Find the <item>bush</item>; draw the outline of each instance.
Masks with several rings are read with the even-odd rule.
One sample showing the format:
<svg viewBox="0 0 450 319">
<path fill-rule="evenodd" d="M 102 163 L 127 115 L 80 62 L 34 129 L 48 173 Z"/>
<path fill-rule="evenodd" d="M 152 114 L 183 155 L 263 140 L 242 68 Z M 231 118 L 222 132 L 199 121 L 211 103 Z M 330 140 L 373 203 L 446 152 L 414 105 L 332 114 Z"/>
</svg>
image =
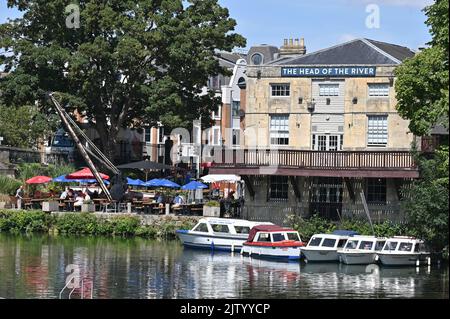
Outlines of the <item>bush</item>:
<svg viewBox="0 0 450 319">
<path fill-rule="evenodd" d="M 17 190 L 22 183 L 20 181 L 6 176 L 0 175 L 0 194 L 11 195 L 15 195 L 16 190 Z"/>
<path fill-rule="evenodd" d="M 121 217 L 116 217 L 111 221 L 109 222 L 113 225 L 112 227 L 113 231 L 113 235 L 117 235 L 126 236 L 135 235 L 137 230 L 140 225 L 140 221 L 137 217 L 129 216 L 119 216 Z"/>
<path fill-rule="evenodd" d="M 207 202 L 203 205 L 210 207 L 220 207 L 220 203 L 217 201 L 212 200 Z"/>
<path fill-rule="evenodd" d="M 0 231 L 8 231 L 14 233 L 44 232 L 48 232 L 54 222 L 54 217 L 48 214 L 41 211 L 0 211 Z"/>
</svg>

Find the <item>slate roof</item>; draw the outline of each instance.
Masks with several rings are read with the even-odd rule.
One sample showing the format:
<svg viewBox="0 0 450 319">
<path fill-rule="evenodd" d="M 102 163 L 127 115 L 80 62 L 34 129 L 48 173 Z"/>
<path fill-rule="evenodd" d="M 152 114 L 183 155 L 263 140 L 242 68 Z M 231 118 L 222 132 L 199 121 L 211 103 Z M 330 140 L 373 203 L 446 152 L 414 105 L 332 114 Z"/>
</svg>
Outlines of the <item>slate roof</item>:
<svg viewBox="0 0 450 319">
<path fill-rule="evenodd" d="M 275 65 L 344 65 L 348 64 L 357 65 L 359 64 L 364 65 L 391 65 L 399 64 L 406 58 L 414 56 L 415 53 L 408 48 L 393 44 L 367 39 L 355 39 L 348 42 L 307 54 L 295 56 L 289 59 L 279 59 L 268 64 Z"/>
</svg>

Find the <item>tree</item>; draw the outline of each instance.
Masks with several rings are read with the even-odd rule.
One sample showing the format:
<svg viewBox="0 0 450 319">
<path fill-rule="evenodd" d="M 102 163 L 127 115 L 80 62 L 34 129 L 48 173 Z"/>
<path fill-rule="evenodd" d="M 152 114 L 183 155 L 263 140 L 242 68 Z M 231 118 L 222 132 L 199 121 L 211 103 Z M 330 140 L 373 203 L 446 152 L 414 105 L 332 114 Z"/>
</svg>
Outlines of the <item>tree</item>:
<svg viewBox="0 0 450 319">
<path fill-rule="evenodd" d="M 426 23 L 430 28 L 432 39 L 429 48 L 425 49 L 412 58 L 407 60 L 400 66 L 396 70 L 397 79 L 395 87 L 398 101 L 397 108 L 403 117 L 410 120 L 409 129 L 418 136 L 428 135 L 433 127 L 439 124 L 448 129 L 449 111 L 449 70 L 449 32 L 448 28 L 449 18 L 448 10 L 449 6 L 448 0 L 436 0 L 434 4 L 424 9 L 428 18 Z M 440 250 L 448 246 L 448 237 L 449 177 L 448 173 L 449 157 L 449 146 L 442 146 L 431 158 L 418 154 L 417 159 L 421 176 L 419 180 L 413 182 L 410 189 L 404 188 L 405 198 L 404 205 L 407 212 L 409 221 L 417 235 L 429 241 L 435 249 Z"/>
<path fill-rule="evenodd" d="M 51 133 L 56 127 L 57 122 L 56 115 L 48 117 L 43 114 L 35 107 L 28 106 L 14 107 L 6 107 L 0 105 L 0 136 L 4 137 L 3 144 L 16 147 L 33 148 L 37 146 L 38 142 L 42 141 L 43 137 Z"/>
<path fill-rule="evenodd" d="M 6 106 L 27 104 L 37 101 L 41 107 L 46 105 L 45 92 L 56 91 L 61 101 L 71 112 L 76 109 L 84 115 L 99 133 L 102 150 L 113 159 L 119 131 L 123 127 L 139 127 L 145 124 L 152 125 L 161 120 L 168 127 L 186 126 L 194 119 L 201 117 L 207 120 L 220 102 L 211 91 L 205 95 L 199 95 L 209 76 L 227 72 L 219 64 L 216 57 L 218 50 L 231 51 L 235 46 L 245 46 L 245 38 L 232 32 L 237 22 L 229 17 L 228 9 L 222 7 L 214 0 L 105 0 L 101 1 L 87 0 L 78 2 L 79 24 L 77 28 L 66 27 L 66 19 L 73 22 L 65 12 L 66 6 L 72 1 L 58 0 L 8 0 L 8 7 L 16 7 L 24 13 L 22 18 L 0 25 L 0 47 L 5 50 L 0 59 L 10 74 L 0 81 L 1 100 Z M 75 22 L 77 9 L 73 14 Z"/>
</svg>

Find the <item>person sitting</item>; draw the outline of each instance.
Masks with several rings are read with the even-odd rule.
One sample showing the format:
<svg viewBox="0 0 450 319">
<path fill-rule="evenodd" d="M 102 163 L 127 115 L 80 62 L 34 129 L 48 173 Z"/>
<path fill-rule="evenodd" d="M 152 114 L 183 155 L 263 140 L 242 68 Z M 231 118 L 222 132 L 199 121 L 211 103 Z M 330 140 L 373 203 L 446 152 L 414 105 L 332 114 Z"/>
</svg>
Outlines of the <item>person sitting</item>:
<svg viewBox="0 0 450 319">
<path fill-rule="evenodd" d="M 83 196 L 83 195 L 81 192 L 77 194 L 75 198 L 75 202 L 73 204 L 75 210 L 79 206 L 81 211 L 81 207 L 85 199 Z"/>
<path fill-rule="evenodd" d="M 179 194 L 176 194 L 178 195 L 174 198 L 173 203 L 174 203 L 173 207 L 178 207 L 185 203 L 183 196 Z"/>
<path fill-rule="evenodd" d="M 67 186 L 64 191 L 61 193 L 60 198 L 61 199 L 66 199 L 68 197 L 69 193 L 69 189 Z"/>
</svg>

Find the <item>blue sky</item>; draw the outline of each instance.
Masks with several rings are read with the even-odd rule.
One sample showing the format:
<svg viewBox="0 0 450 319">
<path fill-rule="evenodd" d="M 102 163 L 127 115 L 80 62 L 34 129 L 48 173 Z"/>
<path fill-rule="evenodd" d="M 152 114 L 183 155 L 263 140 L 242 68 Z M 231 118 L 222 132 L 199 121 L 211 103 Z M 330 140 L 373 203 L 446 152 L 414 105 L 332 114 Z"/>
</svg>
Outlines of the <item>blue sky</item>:
<svg viewBox="0 0 450 319">
<path fill-rule="evenodd" d="M 425 5 L 431 4 L 433 0 L 219 0 L 220 4 L 228 8 L 232 17 L 237 20 L 236 31 L 247 38 L 247 48 L 253 45 L 262 44 L 282 45 L 284 38 L 297 38 L 304 37 L 308 53 L 321 49 L 359 37 L 364 37 L 406 46 L 413 49 L 423 46 L 431 39 L 425 23 L 426 17 L 421 10 Z M 365 8 L 370 4 L 377 4 L 380 10 L 380 28 L 367 29 L 365 22 L 368 15 Z M 5 22 L 7 18 L 17 17 L 21 13 L 6 8 L 6 0 L 0 0 L 0 23 Z"/>
</svg>

